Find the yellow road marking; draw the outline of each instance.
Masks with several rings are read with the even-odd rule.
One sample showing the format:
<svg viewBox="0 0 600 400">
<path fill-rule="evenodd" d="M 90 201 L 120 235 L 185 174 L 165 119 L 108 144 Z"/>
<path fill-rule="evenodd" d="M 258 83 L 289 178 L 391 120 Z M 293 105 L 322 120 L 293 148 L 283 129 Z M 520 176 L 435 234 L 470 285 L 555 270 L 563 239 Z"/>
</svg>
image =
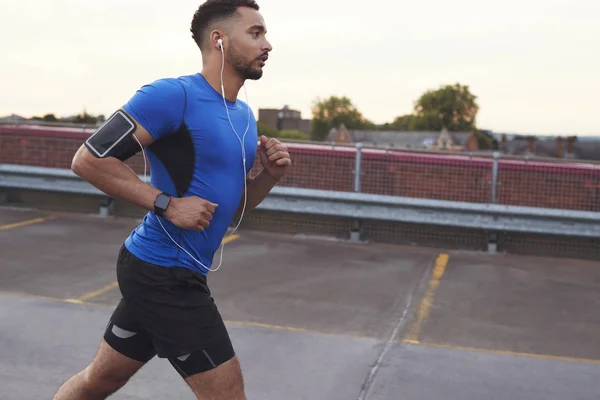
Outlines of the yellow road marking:
<svg viewBox="0 0 600 400">
<path fill-rule="evenodd" d="M 115 305 L 99 303 L 91 303 L 83 301 L 79 301 L 75 299 L 70 299 L 58 298 L 47 296 L 33 294 L 20 292 L 8 291 L 0 291 L 0 295 L 10 295 L 28 298 L 39 299 L 43 300 L 61 302 L 72 303 L 82 305 L 89 305 L 105 307 L 114 307 Z"/>
<path fill-rule="evenodd" d="M 85 294 L 77 298 L 73 298 L 65 299 L 66 302 L 75 303 L 79 303 L 84 302 L 93 298 L 101 295 L 109 291 L 118 287 L 118 282 L 114 282 L 104 287 L 99 289 Z M 224 244 L 232 241 L 238 239 L 241 235 L 234 234 L 222 240 Z"/>
<path fill-rule="evenodd" d="M 409 331 L 409 332 L 405 339 L 409 341 L 418 341 L 423 323 L 428 316 L 431 308 L 435 291 L 438 287 L 441 279 L 444 273 L 449 259 L 449 255 L 442 253 L 437 258 L 427 290 L 420 304 L 417 312 L 417 316 Z"/>
<path fill-rule="evenodd" d="M 73 302 L 80 302 L 88 300 L 94 297 L 96 297 L 118 287 L 118 282 L 114 282 L 102 288 L 85 294 L 82 296 L 75 299 L 66 299 L 66 301 Z"/>
<path fill-rule="evenodd" d="M 239 238 L 241 236 L 238 234 L 233 234 L 223 239 L 222 243 L 225 244 L 230 242 Z"/>
<path fill-rule="evenodd" d="M 331 333 L 288 326 L 284 326 L 262 323 L 244 321 L 224 320 L 225 324 L 233 325 L 257 327 L 275 330 L 294 332 L 312 333 L 313 334 L 338 336 L 359 339 L 367 339 L 371 340 L 378 339 L 373 337 L 338 333 Z M 51 297 L 20 292 L 8 291 L 4 291 L 0 290 L 0 295 L 8 295 L 52 301 L 73 304 L 91 306 L 96 306 L 106 308 L 112 308 L 116 306 L 116 304 L 111 304 L 91 302 L 75 299 L 68 299 Z"/>
<path fill-rule="evenodd" d="M 10 224 L 0 226 L 0 231 L 2 231 L 21 227 L 25 226 L 39 223 L 47 221 L 55 218 L 57 217 L 51 216 L 47 216 L 49 217 L 45 217 L 28 220 Z"/>
<path fill-rule="evenodd" d="M 511 356 L 531 358 L 579 363 L 594 364 L 600 364 L 600 360 L 596 359 L 576 358 L 574 357 L 558 356 L 543 354 L 539 354 L 518 352 L 503 350 L 495 350 L 479 348 L 474 348 L 433 343 L 420 342 L 415 340 L 405 339 L 401 342 L 427 347 L 449 349 L 455 350 L 475 352 L 489 354 Z"/>
<path fill-rule="evenodd" d="M 343 333 L 336 333 L 326 332 L 295 327 L 270 324 L 254 322 L 240 321 L 228 320 L 223 321 L 227 324 L 245 326 L 256 327 L 274 330 L 293 332 L 306 333 L 316 334 L 321 335 L 330 335 L 339 337 L 343 337 L 355 339 L 362 339 L 377 340 L 377 338 L 370 336 L 359 335 Z"/>
<path fill-rule="evenodd" d="M 594 364 L 600 365 L 600 360 L 549 355 L 517 352 L 502 350 L 494 350 L 479 348 L 474 348 L 433 343 L 421 342 L 417 340 L 404 339 L 400 342 L 427 347 L 484 353 L 488 354 L 503 355 L 551 360 L 579 363 Z M 299 332 L 338 336 L 362 339 L 378 340 L 377 338 L 366 336 L 333 333 L 329 333 L 293 327 L 251 322 L 224 320 L 226 324 L 234 325 L 259 327 L 276 330 Z M 117 304 L 90 303 L 89 302 L 66 299 L 56 298 L 19 292 L 4 291 L 0 291 L 0 294 L 9 295 L 53 301 L 72 303 L 82 305 L 113 308 Z"/>
</svg>

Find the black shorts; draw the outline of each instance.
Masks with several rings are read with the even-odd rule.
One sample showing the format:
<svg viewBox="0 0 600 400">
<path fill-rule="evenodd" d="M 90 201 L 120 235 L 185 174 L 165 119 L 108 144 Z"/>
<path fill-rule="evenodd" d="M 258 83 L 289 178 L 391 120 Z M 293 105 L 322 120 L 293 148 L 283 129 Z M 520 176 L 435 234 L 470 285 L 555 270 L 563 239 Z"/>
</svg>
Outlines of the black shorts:
<svg viewBox="0 0 600 400">
<path fill-rule="evenodd" d="M 103 337 L 109 345 L 124 356 L 146 363 L 155 356 L 168 359 L 183 378 L 212 369 L 232 358 L 235 354 L 226 328 L 209 290 L 205 276 L 184 267 L 164 267 L 145 262 L 136 257 L 123 245 L 120 251 L 117 264 L 117 276 L 122 298 L 111 317 Z"/>
</svg>

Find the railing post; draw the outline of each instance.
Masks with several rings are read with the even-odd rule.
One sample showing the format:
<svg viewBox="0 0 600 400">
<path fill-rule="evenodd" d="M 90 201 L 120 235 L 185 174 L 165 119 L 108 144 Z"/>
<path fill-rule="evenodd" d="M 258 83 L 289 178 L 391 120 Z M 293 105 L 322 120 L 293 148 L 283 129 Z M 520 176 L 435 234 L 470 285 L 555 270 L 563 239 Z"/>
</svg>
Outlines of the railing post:
<svg viewBox="0 0 600 400">
<path fill-rule="evenodd" d="M 103 197 L 101 201 L 100 207 L 99 214 L 102 217 L 108 217 L 113 215 L 114 214 L 115 202 L 113 198 L 109 197 Z"/>
<path fill-rule="evenodd" d="M 500 152 L 493 152 L 492 178 L 491 185 L 491 198 L 490 200 L 492 204 L 497 204 L 497 196 L 498 178 L 499 166 Z M 490 253 L 498 253 L 498 234 L 493 231 L 487 233 L 488 251 Z"/>
<path fill-rule="evenodd" d="M 354 174 L 354 192 L 361 192 L 361 181 L 362 159 L 362 151 L 363 143 L 356 143 L 355 147 L 356 147 L 355 163 Z M 350 241 L 355 242 L 359 242 L 361 239 L 361 233 L 362 221 L 359 219 L 354 219 L 352 225 L 350 233 Z"/>
<path fill-rule="evenodd" d="M 354 172 L 354 191 L 356 192 L 360 192 L 361 190 L 361 179 L 362 157 L 362 147 L 363 147 L 362 143 L 356 143 L 355 169 Z"/>
<path fill-rule="evenodd" d="M 500 153 L 498 152 L 494 152 L 493 155 L 492 179 L 491 198 L 491 203 L 495 204 L 496 202 L 497 204 L 497 195 L 498 177 L 499 163 Z"/>
</svg>

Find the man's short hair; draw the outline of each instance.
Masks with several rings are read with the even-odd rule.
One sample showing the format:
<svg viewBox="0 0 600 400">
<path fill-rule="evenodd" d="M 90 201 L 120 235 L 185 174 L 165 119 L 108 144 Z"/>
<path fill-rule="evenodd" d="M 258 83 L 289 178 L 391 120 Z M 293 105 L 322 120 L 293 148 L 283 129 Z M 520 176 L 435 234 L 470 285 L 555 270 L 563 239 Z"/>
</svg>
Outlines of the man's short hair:
<svg viewBox="0 0 600 400">
<path fill-rule="evenodd" d="M 205 37 L 215 23 L 225 21 L 236 16 L 238 7 L 247 7 L 252 8 L 258 11 L 260 6 L 253 0 L 208 0 L 198 8 L 193 17 L 190 30 L 192 33 L 192 37 L 200 49 L 203 48 L 207 37 Z"/>
</svg>

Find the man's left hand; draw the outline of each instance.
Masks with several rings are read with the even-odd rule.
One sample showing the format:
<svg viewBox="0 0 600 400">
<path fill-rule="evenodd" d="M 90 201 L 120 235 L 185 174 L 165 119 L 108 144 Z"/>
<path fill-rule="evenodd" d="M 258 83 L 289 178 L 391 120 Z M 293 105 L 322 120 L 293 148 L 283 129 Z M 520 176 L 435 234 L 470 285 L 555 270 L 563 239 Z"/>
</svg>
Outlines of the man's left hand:
<svg viewBox="0 0 600 400">
<path fill-rule="evenodd" d="M 268 139 L 263 134 L 260 138 L 259 156 L 263 167 L 270 176 L 277 180 L 284 176 L 288 168 L 291 164 L 291 160 L 286 146 L 278 140 L 274 138 Z"/>
</svg>

